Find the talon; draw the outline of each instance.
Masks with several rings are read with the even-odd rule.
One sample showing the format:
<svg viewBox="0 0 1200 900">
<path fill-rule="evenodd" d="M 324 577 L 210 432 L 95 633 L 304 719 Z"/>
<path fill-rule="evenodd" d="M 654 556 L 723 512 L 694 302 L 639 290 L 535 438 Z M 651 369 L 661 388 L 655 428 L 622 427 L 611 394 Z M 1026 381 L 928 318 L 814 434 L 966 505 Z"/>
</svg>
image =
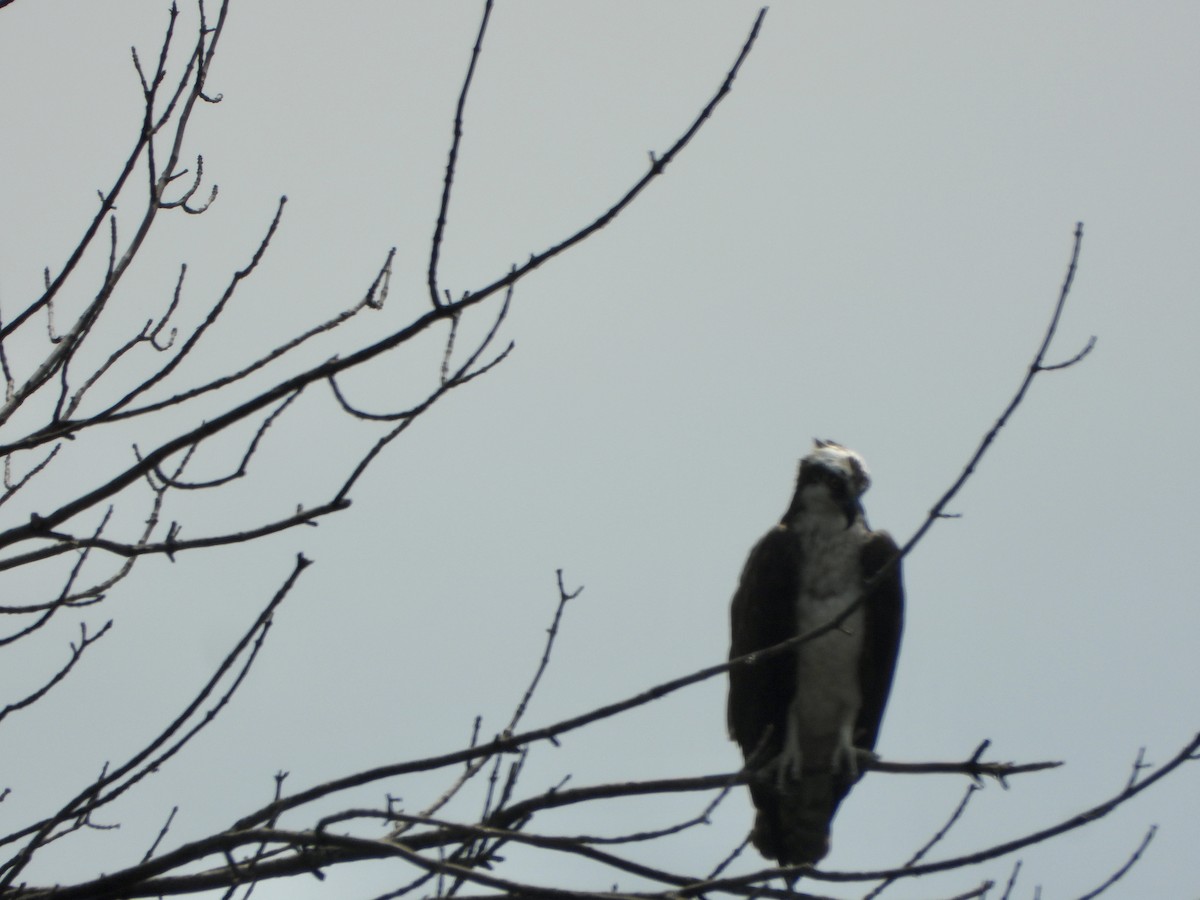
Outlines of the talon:
<svg viewBox="0 0 1200 900">
<path fill-rule="evenodd" d="M 775 784 L 777 789 L 782 790 L 789 782 L 794 784 L 800 781 L 803 773 L 804 755 L 800 745 L 800 741 L 796 716 L 789 716 L 785 737 L 781 751 L 771 763 L 775 768 Z"/>
<path fill-rule="evenodd" d="M 775 770 L 775 787 L 782 791 L 789 782 L 794 783 L 800 781 L 803 770 L 803 756 L 798 747 L 792 748 L 785 748 L 773 761 L 772 766 Z"/>
<path fill-rule="evenodd" d="M 854 748 L 854 752 L 856 757 L 856 764 L 860 772 L 865 768 L 869 768 L 880 760 L 880 756 L 873 751 L 862 748 Z"/>
<path fill-rule="evenodd" d="M 842 776 L 847 782 L 852 783 L 858 780 L 865 769 L 879 759 L 878 755 L 867 749 L 843 745 L 837 748 L 831 761 L 831 771 L 835 774 Z"/>
</svg>

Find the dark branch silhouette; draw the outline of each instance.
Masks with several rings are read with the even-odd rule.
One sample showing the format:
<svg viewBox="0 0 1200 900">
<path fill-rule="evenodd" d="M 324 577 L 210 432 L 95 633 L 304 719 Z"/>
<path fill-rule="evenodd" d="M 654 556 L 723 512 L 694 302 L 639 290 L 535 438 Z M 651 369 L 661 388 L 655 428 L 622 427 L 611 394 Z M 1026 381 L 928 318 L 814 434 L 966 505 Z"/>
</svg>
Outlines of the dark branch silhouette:
<svg viewBox="0 0 1200 900">
<path fill-rule="evenodd" d="M 173 5 L 155 59 L 131 53 L 144 105 L 130 153 L 56 272 L 45 270 L 44 289 L 0 328 L 2 491 L 0 572 L 27 571 L 40 595 L 6 595 L 0 615 L 17 617 L 0 647 L 46 637 L 45 626 L 78 608 L 102 603 L 141 559 L 251 542 L 318 522 L 351 507 L 351 491 L 384 450 L 435 405 L 507 360 L 514 345 L 501 339 L 518 282 L 615 221 L 693 140 L 728 93 L 754 47 L 766 14 L 760 10 L 720 84 L 679 137 L 618 198 L 573 232 L 456 300 L 439 284 L 470 89 L 475 81 L 494 4 L 486 0 L 457 101 L 425 273 L 429 305 L 360 346 L 341 343 L 344 324 L 386 304 L 396 249 L 380 250 L 380 268 L 363 276 L 365 292 L 336 312 L 296 324 L 291 337 L 238 364 L 216 359 L 208 375 L 188 381 L 184 363 L 206 359 L 216 326 L 252 283 L 278 234 L 288 198 L 262 216 L 262 236 L 212 299 L 196 300 L 183 263 L 164 292 L 131 322 L 119 317 L 126 276 L 162 215 L 201 216 L 221 196 L 200 153 L 185 167 L 182 152 L 196 105 L 219 103 L 207 80 L 225 25 L 231 0 L 222 0 L 214 18 L 200 1 L 191 45 Z M 796 889 L 799 880 L 875 885 L 868 898 L 908 879 L 948 872 L 968 873 L 972 884 L 946 900 L 985 896 L 995 883 L 972 869 L 1085 827 L 1111 813 L 1200 755 L 1200 734 L 1163 765 L 1151 768 L 1139 755 L 1122 790 L 1074 815 L 958 856 L 931 859 L 985 784 L 1051 772 L 1062 763 L 985 761 L 986 740 L 964 760 L 908 762 L 878 759 L 863 764 L 876 774 L 967 777 L 966 791 L 943 825 L 901 863 L 854 871 L 767 868 L 738 873 L 746 841 L 694 872 L 677 871 L 667 857 L 637 858 L 637 853 L 715 824 L 728 797 L 751 778 L 746 770 L 687 776 L 527 788 L 532 761 L 563 737 L 795 647 L 841 625 L 855 607 L 825 625 L 768 649 L 699 669 L 553 723 L 528 728 L 524 717 L 547 675 L 566 612 L 578 594 L 557 571 L 557 604 L 529 681 L 499 731 L 489 737 L 477 715 L 466 747 L 422 758 L 403 759 L 292 791 L 281 771 L 257 808 L 228 810 L 230 826 L 196 839 L 173 842 L 174 809 L 139 860 L 105 865 L 106 874 L 75 884 L 29 885 L 27 868 L 47 846 L 109 825 L 92 818 L 163 768 L 228 706 L 264 647 L 274 617 L 310 562 L 299 554 L 287 576 L 191 700 L 143 746 L 66 791 L 68 796 L 0 837 L 0 900 L 111 900 L 240 890 L 274 879 L 323 877 L 325 870 L 366 860 L 392 859 L 405 873 L 386 897 L 439 895 L 528 898 L 825 897 Z M 302 483 L 282 507 L 236 505 L 213 531 L 195 535 L 183 515 L 167 520 L 166 500 L 229 490 L 269 467 L 280 431 L 318 393 L 333 410 L 333 423 L 371 429 L 371 437 L 323 487 Z M 1060 362 L 1047 362 L 1074 280 L 1083 239 L 1080 224 L 1051 319 L 1017 390 L 958 474 L 879 578 L 918 545 L 972 476 L 1041 373 L 1063 370 L 1085 360 L 1096 339 Z M 422 384 L 367 409 L 349 377 L 378 361 L 414 351 L 419 339 L 436 340 L 439 358 Z M 611 834 L 594 827 L 553 834 L 554 810 L 596 811 L 615 800 L 688 796 L 691 810 L 663 823 L 630 818 Z M 0 710 L 0 722 L 12 722 L 71 676 L 113 624 L 97 629 L 81 624 L 65 663 L 60 656 Z M 527 881 L 506 866 L 502 850 L 516 847 L 593 868 L 596 888 L 585 890 Z M 87 468 L 78 493 L 45 501 L 28 486 L 48 483 L 71 466 Z M 391 790 L 407 775 L 439 786 L 434 799 L 414 813 Z M 1154 828 L 1084 897 L 1099 897 L 1141 860 Z M 135 435 L 125 458 L 92 450 L 99 435 Z M 42 347 L 40 360 L 22 364 L 4 343 L 17 337 Z M 97 258 L 104 273 L 85 291 L 80 283 L 83 259 Z M 301 362 L 298 350 L 327 342 L 337 345 L 317 363 Z M 645 886 L 624 894 L 611 885 L 619 875 Z M 1004 896 L 1013 894 L 1020 862 L 1009 870 Z M 366 786 L 378 792 L 372 805 L 354 790 Z"/>
</svg>

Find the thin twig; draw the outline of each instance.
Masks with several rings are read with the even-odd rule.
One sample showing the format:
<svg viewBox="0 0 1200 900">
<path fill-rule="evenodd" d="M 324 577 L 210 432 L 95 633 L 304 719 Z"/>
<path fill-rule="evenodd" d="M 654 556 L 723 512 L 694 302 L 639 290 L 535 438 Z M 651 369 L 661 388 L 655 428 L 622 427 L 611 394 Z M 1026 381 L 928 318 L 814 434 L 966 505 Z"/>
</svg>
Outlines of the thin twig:
<svg viewBox="0 0 1200 900">
<path fill-rule="evenodd" d="M 942 841 L 952 828 L 961 818 L 974 794 L 982 788 L 976 783 L 970 783 L 967 788 L 962 798 L 944 825 L 921 847 L 910 857 L 903 867 L 909 867 L 921 861 L 936 845 Z M 863 900 L 873 900 L 896 881 L 895 877 L 882 882 L 863 897 Z"/>
<path fill-rule="evenodd" d="M 1157 831 L 1157 826 L 1152 825 L 1145 834 L 1138 846 L 1124 864 L 1099 886 L 1091 891 L 1080 896 L 1077 900 L 1092 900 L 1100 895 L 1126 875 L 1141 858 Z"/>
<path fill-rule="evenodd" d="M 87 648 L 108 633 L 113 624 L 112 620 L 108 620 L 95 635 L 88 636 L 86 623 L 80 623 L 80 639 L 78 643 L 71 642 L 71 655 L 67 662 L 41 687 L 21 700 L 6 705 L 0 712 L 0 722 L 11 713 L 28 707 L 39 700 L 68 675 L 78 662 Z"/>
<path fill-rule="evenodd" d="M 486 0 L 475 42 L 456 106 L 451 147 L 448 153 L 442 193 L 434 232 L 431 243 L 427 280 L 431 304 L 436 309 L 442 305 L 439 295 L 438 283 L 438 264 L 446 223 L 459 149 L 463 134 L 463 123 L 466 100 L 474 75 L 493 5 L 493 0 Z M 457 319 L 452 318 L 452 323 L 456 325 Z"/>
</svg>

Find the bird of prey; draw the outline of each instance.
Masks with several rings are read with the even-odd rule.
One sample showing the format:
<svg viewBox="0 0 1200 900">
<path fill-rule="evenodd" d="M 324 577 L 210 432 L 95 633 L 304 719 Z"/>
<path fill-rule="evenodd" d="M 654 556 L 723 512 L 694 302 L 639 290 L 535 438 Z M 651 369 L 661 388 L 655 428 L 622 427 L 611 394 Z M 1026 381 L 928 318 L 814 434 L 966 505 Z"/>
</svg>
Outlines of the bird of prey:
<svg viewBox="0 0 1200 900">
<path fill-rule="evenodd" d="M 750 790 L 757 814 L 751 838 L 757 850 L 782 865 L 814 864 L 828 853 L 830 824 L 839 804 L 859 776 L 863 759 L 871 759 L 889 693 L 902 630 L 903 594 L 897 545 L 886 532 L 869 529 L 859 500 L 871 482 L 864 461 L 857 453 L 833 442 L 817 440 L 812 452 L 801 460 L 794 496 L 782 519 L 751 550 L 732 601 L 730 659 L 764 649 L 830 623 L 852 609 L 834 628 L 767 658 L 731 667 L 727 714 L 730 736 L 739 744 L 751 773 Z"/>
</svg>

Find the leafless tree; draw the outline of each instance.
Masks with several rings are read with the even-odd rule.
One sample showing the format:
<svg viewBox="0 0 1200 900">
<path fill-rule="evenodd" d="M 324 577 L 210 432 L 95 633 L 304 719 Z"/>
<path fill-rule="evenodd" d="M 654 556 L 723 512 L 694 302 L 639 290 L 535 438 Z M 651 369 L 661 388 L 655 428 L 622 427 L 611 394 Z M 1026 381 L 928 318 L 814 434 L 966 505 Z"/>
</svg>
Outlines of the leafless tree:
<svg viewBox="0 0 1200 900">
<path fill-rule="evenodd" d="M 268 253 L 285 208 L 285 197 L 247 261 L 187 327 L 177 326 L 192 300 L 182 265 L 172 295 L 149 316 L 143 303 L 119 302 L 130 267 L 163 216 L 202 214 L 218 193 L 207 185 L 202 158 L 183 159 L 184 138 L 197 107 L 218 102 L 207 80 L 224 29 L 230 0 L 211 10 L 200 0 L 196 33 L 184 34 L 173 6 L 160 49 L 152 60 L 132 54 L 144 96 L 144 117 L 128 156 L 67 259 L 56 271 L 45 270 L 44 291 L 0 325 L 0 363 L 5 385 L 0 432 L 4 462 L 0 569 L 10 580 L 1 610 L 10 626 L 0 642 L 7 649 L 44 638 L 48 624 L 103 603 L 143 557 L 184 555 L 281 534 L 346 510 L 361 475 L 398 436 L 450 392 L 489 372 L 510 353 L 497 339 L 519 281 L 614 221 L 695 137 L 730 90 L 764 22 L 760 12 L 720 85 L 683 133 L 620 198 L 581 229 L 475 290 L 453 297 L 439 283 L 439 257 L 448 224 L 466 102 L 487 29 L 492 0 L 484 8 L 453 119 L 453 133 L 430 244 L 425 307 L 402 326 L 363 346 L 339 346 L 318 364 L 305 364 L 302 349 L 336 340 L 344 324 L 385 305 L 395 250 L 385 254 L 361 297 L 322 321 L 298 326 L 292 337 L 242 365 L 197 379 L 182 365 L 204 358 L 209 333 Z M 50 843 L 84 840 L 98 813 L 118 798 L 142 787 L 224 709 L 264 647 L 275 614 L 309 563 L 298 555 L 290 573 L 191 702 L 135 754 L 110 765 L 62 804 L 0 835 L 0 898 L 133 898 L 214 892 L 245 897 L 261 882 L 312 876 L 364 860 L 394 860 L 395 886 L 384 897 L 440 895 L 514 897 L 824 896 L 800 891 L 799 881 L 854 883 L 873 898 L 897 882 L 957 870 L 972 880 L 956 897 L 1011 896 L 1020 869 L 1003 862 L 1006 887 L 972 874 L 978 866 L 1086 826 L 1198 757 L 1199 736 L 1158 768 L 1136 761 L 1125 787 L 1063 822 L 963 856 L 931 860 L 932 852 L 983 785 L 1058 765 L 985 761 L 986 742 L 967 760 L 945 763 L 876 762 L 873 771 L 898 775 L 957 773 L 968 779 L 966 793 L 947 821 L 903 866 L 852 871 L 754 868 L 735 841 L 727 857 L 696 873 L 643 864 L 622 852 L 706 825 L 729 792 L 747 782 L 745 771 L 526 792 L 520 778 L 539 747 L 572 732 L 808 641 L 838 621 L 754 656 L 717 664 L 548 726 L 522 730 L 524 712 L 545 672 L 564 613 L 576 595 L 559 572 L 557 607 L 537 670 L 504 728 L 494 735 L 474 734 L 468 746 L 445 755 L 401 761 L 296 791 L 279 775 L 274 800 L 254 810 L 229 810 L 232 826 L 198 839 L 173 843 L 170 819 L 141 860 L 112 860 L 105 874 L 75 885 L 27 885 L 26 869 Z M 180 497 L 221 492 L 253 478 L 270 450 L 272 428 L 299 408 L 306 392 L 329 388 L 344 417 L 376 428 L 374 440 L 323 497 L 282 510 L 232 508 L 220 529 L 198 534 L 167 513 Z M 686 793 L 700 794 L 697 814 L 666 828 L 609 835 L 552 834 L 535 826 L 553 809 L 593 807 L 618 798 Z M 387 411 L 363 410 L 338 378 L 432 338 L 440 342 L 439 360 L 423 392 Z M 906 555 L 941 517 L 1038 376 L 1082 361 L 1092 346 L 1059 363 L 1046 361 L 1078 261 L 1082 230 L 1077 228 L 1071 261 L 1051 319 L 1019 390 L 901 553 Z M 512 846 L 593 865 L 605 874 L 586 890 L 540 883 L 507 871 L 500 851 Z M 65 662 L 47 669 L 37 687 L 0 708 L 3 726 L 20 729 L 22 713 L 60 685 L 109 633 L 111 621 L 96 629 L 82 624 Z M 393 798 L 364 809 L 342 800 L 364 785 L 386 792 L 409 777 L 444 780 L 439 800 L 415 812 Z M 80 481 L 55 474 L 112 458 L 113 435 L 134 445 L 129 458 L 79 491 L 61 490 Z M 1098 895 L 1136 863 L 1154 834 L 1151 829 L 1123 864 L 1102 875 L 1089 897 Z M 444 817 L 451 799 L 478 795 L 478 815 L 469 819 Z M 84 258 L 106 257 L 102 278 L 89 288 L 81 283 Z M 641 886 L 624 895 L 607 887 L 618 876 Z"/>
</svg>

